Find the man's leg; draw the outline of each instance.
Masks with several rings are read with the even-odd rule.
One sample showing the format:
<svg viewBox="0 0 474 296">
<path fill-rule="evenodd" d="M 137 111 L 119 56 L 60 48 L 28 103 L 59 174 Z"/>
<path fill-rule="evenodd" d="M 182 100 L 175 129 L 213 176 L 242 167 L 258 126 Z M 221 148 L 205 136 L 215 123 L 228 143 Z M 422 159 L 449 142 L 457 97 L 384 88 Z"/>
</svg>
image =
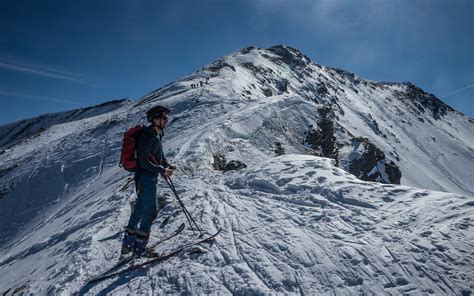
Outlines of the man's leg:
<svg viewBox="0 0 474 296">
<path fill-rule="evenodd" d="M 139 178 L 136 178 L 135 181 L 137 186 L 138 198 L 137 196 L 136 206 L 132 208 L 132 212 L 127 226 L 125 229 L 124 237 L 121 252 L 123 254 L 127 254 L 133 250 L 133 248 L 137 234 L 137 228 L 140 221 L 142 220 L 144 211 L 143 194 L 142 190 L 138 190 L 141 186 L 141 182 Z"/>
<path fill-rule="evenodd" d="M 143 194 L 142 202 L 143 208 L 143 213 L 139 229 L 137 231 L 137 236 L 135 242 L 134 249 L 134 253 L 135 253 L 141 256 L 146 255 L 146 246 L 148 242 L 151 226 L 153 222 L 157 215 L 157 207 L 156 200 L 157 196 L 156 187 L 156 183 L 157 179 L 150 177 L 142 177 L 141 180 L 141 187 Z"/>
</svg>

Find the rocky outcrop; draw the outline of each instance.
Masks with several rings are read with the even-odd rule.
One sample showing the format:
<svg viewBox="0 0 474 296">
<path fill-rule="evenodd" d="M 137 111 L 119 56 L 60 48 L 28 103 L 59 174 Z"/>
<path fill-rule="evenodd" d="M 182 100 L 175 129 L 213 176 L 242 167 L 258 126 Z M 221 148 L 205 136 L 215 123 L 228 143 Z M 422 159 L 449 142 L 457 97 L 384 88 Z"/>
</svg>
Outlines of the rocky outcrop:
<svg viewBox="0 0 474 296">
<path fill-rule="evenodd" d="M 289 46 L 283 45 L 279 45 L 269 48 L 268 50 L 279 56 L 279 61 L 287 65 L 292 68 L 303 67 L 307 65 L 311 62 L 310 58 L 302 53 L 298 50 Z"/>
<path fill-rule="evenodd" d="M 374 144 L 364 137 L 358 137 L 352 138 L 349 145 L 338 144 L 335 134 L 334 122 L 329 117 L 320 121 L 315 129 L 313 126 L 306 135 L 305 143 L 316 152 L 316 156 L 328 157 L 336 160 L 336 165 L 341 167 L 358 178 L 365 181 L 370 181 L 383 183 L 400 184 L 401 176 L 401 172 L 398 166 L 392 160 L 387 160 L 385 154 Z"/>
<path fill-rule="evenodd" d="M 306 134 L 305 143 L 311 147 L 314 150 L 318 156 L 326 157 L 335 159 L 337 162 L 338 156 L 338 149 L 336 141 L 335 131 L 332 110 L 328 107 L 324 107 L 317 110 L 323 118 L 318 122 L 316 127 L 310 126 L 310 130 Z"/>
<path fill-rule="evenodd" d="M 401 176 L 401 172 L 397 165 L 392 161 L 387 160 L 384 153 L 374 144 L 369 139 L 362 137 L 357 137 L 351 139 L 351 148 L 344 162 L 345 169 L 360 179 L 366 181 L 372 181 L 384 183 L 400 184 Z"/>
<path fill-rule="evenodd" d="M 226 67 L 235 72 L 236 70 L 234 66 L 226 62 L 222 59 L 216 61 L 203 69 L 213 72 L 218 72 L 225 67 Z"/>
<path fill-rule="evenodd" d="M 275 147 L 274 151 L 276 155 L 276 156 L 280 156 L 285 154 L 285 150 L 280 142 L 275 142 Z"/>
<path fill-rule="evenodd" d="M 226 164 L 226 160 L 224 156 L 220 154 L 217 154 L 213 155 L 214 160 L 213 164 L 213 168 L 216 170 L 224 171 L 224 169 Z"/>
<path fill-rule="evenodd" d="M 226 164 L 224 168 L 224 172 L 234 170 L 240 170 L 247 167 L 248 166 L 244 163 L 240 161 L 236 160 L 231 160 Z"/>
<path fill-rule="evenodd" d="M 427 113 L 436 120 L 440 120 L 443 116 L 447 115 L 448 111 L 453 111 L 455 110 L 437 98 L 432 94 L 427 93 L 420 88 L 415 85 L 411 83 L 405 83 L 406 88 L 406 92 L 397 92 L 396 97 L 408 104 L 412 104 L 414 108 L 412 109 L 415 114 L 419 115 L 423 113 Z"/>
<path fill-rule="evenodd" d="M 215 170 L 219 170 L 225 172 L 233 170 L 239 170 L 247 167 L 248 166 L 244 163 L 240 161 L 236 160 L 232 160 L 228 162 L 227 161 L 224 155 L 218 154 L 213 155 L 214 158 L 213 167 Z"/>
</svg>

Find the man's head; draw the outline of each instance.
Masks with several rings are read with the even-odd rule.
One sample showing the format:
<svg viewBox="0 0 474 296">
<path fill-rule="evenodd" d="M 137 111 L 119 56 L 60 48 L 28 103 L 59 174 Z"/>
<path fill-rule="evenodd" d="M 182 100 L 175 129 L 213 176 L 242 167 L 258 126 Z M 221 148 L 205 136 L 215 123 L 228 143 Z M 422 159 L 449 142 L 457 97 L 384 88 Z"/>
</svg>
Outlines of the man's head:
<svg viewBox="0 0 474 296">
<path fill-rule="evenodd" d="M 147 120 L 151 123 L 156 127 L 161 128 L 159 129 L 164 130 L 167 125 L 170 111 L 168 108 L 160 105 L 154 107 L 147 111 L 146 116 L 147 114 Z"/>
<path fill-rule="evenodd" d="M 169 119 L 168 113 L 163 113 L 162 115 L 155 117 L 152 120 L 152 124 L 157 127 L 158 127 L 163 130 L 165 129 L 168 123 L 168 119 Z"/>
</svg>

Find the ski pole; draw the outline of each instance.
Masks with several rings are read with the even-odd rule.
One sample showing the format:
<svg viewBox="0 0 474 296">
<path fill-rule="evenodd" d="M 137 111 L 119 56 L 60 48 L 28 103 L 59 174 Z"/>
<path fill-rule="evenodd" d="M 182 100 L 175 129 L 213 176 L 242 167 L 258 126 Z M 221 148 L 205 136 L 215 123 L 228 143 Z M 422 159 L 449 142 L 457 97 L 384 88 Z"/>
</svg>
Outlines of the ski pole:
<svg viewBox="0 0 474 296">
<path fill-rule="evenodd" d="M 202 235 L 202 232 L 198 225 L 197 225 L 195 221 L 192 217 L 189 212 L 184 206 L 184 204 L 180 201 L 182 205 L 184 210 L 189 218 L 190 218 L 196 227 L 201 233 Z M 177 196 L 177 192 L 175 187 L 171 179 L 169 177 L 169 181 L 171 185 L 172 189 L 176 196 Z"/>
<path fill-rule="evenodd" d="M 179 198 L 177 194 L 176 188 L 175 187 L 171 179 L 169 177 L 169 181 L 171 185 L 171 187 L 173 191 L 179 200 L 183 208 L 183 209 L 187 215 L 192 221 L 201 234 L 201 236 L 203 235 L 202 231 L 195 221 L 192 217 L 188 210 L 187 209 Z"/>
<path fill-rule="evenodd" d="M 200 236 L 204 235 L 203 234 L 201 230 L 185 206 L 179 197 L 176 190 L 174 185 L 171 180 L 172 179 L 169 179 L 169 183 L 170 187 L 176 196 L 190 224 L 194 234 L 195 232 L 193 226 L 191 223 L 191 221 L 192 221 L 201 234 Z"/>
<path fill-rule="evenodd" d="M 184 205 L 176 193 L 174 189 L 166 177 L 165 179 L 168 185 L 171 189 L 175 195 L 178 200 L 179 203 L 184 213 L 187 220 L 191 227 L 191 229 L 195 235 L 195 233 L 194 228 L 191 222 L 187 212 L 184 206 Z"/>
<path fill-rule="evenodd" d="M 178 201 L 184 212 L 187 220 L 190 225 L 192 230 L 193 230 L 193 233 L 195 233 L 194 231 L 193 224 L 190 222 L 192 221 L 201 234 L 201 236 L 203 235 L 202 231 L 197 224 L 188 211 L 182 202 L 178 195 L 173 183 L 172 182 L 170 178 L 165 178 L 166 181 L 168 185 L 175 195 L 178 200 Z"/>
</svg>

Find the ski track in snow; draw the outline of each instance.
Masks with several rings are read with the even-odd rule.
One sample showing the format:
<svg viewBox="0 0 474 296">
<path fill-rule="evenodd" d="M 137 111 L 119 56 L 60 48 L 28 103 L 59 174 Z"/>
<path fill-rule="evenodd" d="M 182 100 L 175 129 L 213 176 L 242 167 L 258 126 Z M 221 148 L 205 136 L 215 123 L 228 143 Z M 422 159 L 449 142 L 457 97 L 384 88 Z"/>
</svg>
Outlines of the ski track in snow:
<svg viewBox="0 0 474 296">
<path fill-rule="evenodd" d="M 264 65 L 276 73 L 282 69 L 255 50 L 246 55 L 233 54 L 224 60 L 237 70 L 228 66 L 221 68 L 219 76 L 211 76 L 210 84 L 196 89 L 189 89 L 189 85 L 203 79 L 210 71 L 199 72 L 146 96 L 133 107 L 126 105 L 112 112 L 53 126 L 31 140 L 23 141 L 5 153 L 11 157 L 0 161 L 1 166 L 8 166 L 28 153 L 35 152 L 36 156 L 29 165 L 34 170 L 29 176 L 22 167 L 13 169 L 9 178 L 26 179 L 16 193 L 1 200 L 15 199 L 5 225 L 15 230 L 16 234 L 10 233 L 0 252 L 0 292 L 10 295 L 17 293 L 79 295 L 169 294 L 258 295 L 277 294 L 326 295 L 468 295 L 473 290 L 474 200 L 472 196 L 432 190 L 437 187 L 447 191 L 458 183 L 457 191 L 471 191 L 472 186 L 464 182 L 469 174 L 456 176 L 453 169 L 441 162 L 431 160 L 434 152 L 427 149 L 422 139 L 410 137 L 412 131 L 401 126 L 396 133 L 413 153 L 428 168 L 440 167 L 423 173 L 435 180 L 441 175 L 447 180 L 428 189 L 362 181 L 334 165 L 334 160 L 304 154 L 308 149 L 301 144 L 306 127 L 317 120 L 316 103 L 307 101 L 291 91 L 302 83 L 291 68 L 283 75 L 291 80 L 288 93 L 281 92 L 268 97 L 241 98 L 237 93 L 258 82 L 255 77 L 244 76 L 239 63 L 251 62 L 255 65 Z M 130 214 L 129 202 L 135 199 L 134 186 L 128 174 L 117 166 L 123 132 L 143 119 L 143 111 L 157 103 L 168 104 L 175 112 L 165 137 L 165 148 L 171 161 L 180 167 L 173 180 L 180 196 L 197 223 L 208 233 L 223 229 L 213 244 L 200 244 L 200 253 L 184 252 L 165 261 L 94 284 L 86 284 L 90 278 L 113 265 L 118 259 L 122 233 Z M 379 121 L 380 130 L 384 124 L 372 108 L 384 105 L 375 100 L 349 96 L 341 103 L 346 115 L 339 124 L 355 134 L 373 135 L 374 131 L 366 125 L 370 114 Z M 157 189 L 166 202 L 152 228 L 152 242 L 160 240 L 186 220 L 165 182 L 161 179 Z M 26 184 L 40 180 L 41 172 L 45 172 L 58 192 L 46 195 L 32 206 L 36 213 L 29 212 L 24 202 L 33 195 Z M 211 169 L 214 154 L 223 154 L 227 160 L 241 160 L 248 166 L 240 171 L 221 172 Z M 188 224 L 183 233 L 159 246 L 158 251 L 167 253 L 195 238 Z M 409 183 L 432 184 L 415 178 L 422 169 L 410 165 L 407 157 L 399 163 L 406 167 Z M 280 141 L 286 150 L 286 155 L 275 157 L 273 149 L 275 140 Z M 333 79 L 329 70 L 314 66 L 313 70 L 327 79 Z M 395 144 L 372 138 L 379 146 L 389 150 Z M 30 220 L 17 227 L 16 220 L 24 211 Z M 373 90 L 382 98 L 389 90 Z M 454 144 L 440 151 L 458 151 Z M 361 87 L 358 91 L 369 93 L 370 89 Z M 49 147 L 42 153 L 41 147 Z"/>
</svg>

